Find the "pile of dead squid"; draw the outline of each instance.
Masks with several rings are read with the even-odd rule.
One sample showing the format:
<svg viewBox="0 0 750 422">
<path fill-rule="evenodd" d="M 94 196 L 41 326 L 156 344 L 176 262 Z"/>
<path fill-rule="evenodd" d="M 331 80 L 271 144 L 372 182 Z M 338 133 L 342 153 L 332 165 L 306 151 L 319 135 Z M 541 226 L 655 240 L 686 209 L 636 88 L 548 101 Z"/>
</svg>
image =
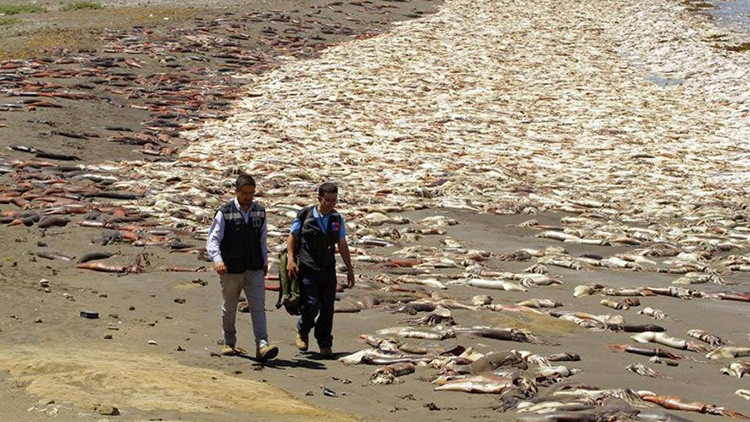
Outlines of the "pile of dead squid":
<svg viewBox="0 0 750 422">
<path fill-rule="evenodd" d="M 230 102 L 239 99 L 238 93 L 244 85 L 244 74 L 261 73 L 278 66 L 277 55 L 311 57 L 330 44 L 320 34 L 339 36 L 345 39 L 357 35 L 369 35 L 369 30 L 379 31 L 392 17 L 374 23 L 371 29 L 355 30 L 320 14 L 322 6 L 314 5 L 307 10 L 258 12 L 223 15 L 213 19 L 197 18 L 192 23 L 164 29 L 140 26 L 125 30 L 111 30 L 104 34 L 102 51 L 81 51 L 53 50 L 41 57 L 0 62 L 0 112 L 35 114 L 40 109 L 50 114 L 44 119 L 30 119 L 39 137 L 49 140 L 44 148 L 33 145 L 17 145 L 13 150 L 32 154 L 39 158 L 72 161 L 83 159 L 66 147 L 57 145 L 67 140 L 94 139 L 137 147 L 137 151 L 147 156 L 172 157 L 179 147 L 177 139 L 179 132 L 198 128 L 206 120 L 225 120 L 229 115 Z M 63 121 L 71 112 L 93 104 L 111 111 L 102 115 L 104 120 L 84 127 L 78 122 Z M 123 107 L 140 120 L 139 124 L 118 124 Z M 372 7 L 362 4 L 361 13 L 386 15 L 390 6 Z M 264 22 L 268 26 L 256 28 Z"/>
<path fill-rule="evenodd" d="M 487 295 L 477 295 L 467 304 L 434 296 L 383 307 L 390 312 L 415 314 L 428 311 L 425 316 L 404 319 L 405 325 L 382 329 L 373 334 L 362 335 L 361 339 L 370 347 L 338 359 L 345 365 L 377 365 L 369 380 L 374 384 L 389 384 L 402 382 L 411 374 L 430 373 L 417 378 L 435 385 L 434 390 L 498 395 L 501 411 L 515 409 L 522 420 L 658 420 L 679 421 L 685 419 L 656 409 L 677 410 L 746 419 L 750 416 L 716 404 L 699 402 L 649 391 L 624 388 L 604 388 L 574 381 L 572 377 L 581 371 L 572 364 L 582 359 L 576 352 L 560 352 L 544 355 L 518 349 L 483 354 L 455 343 L 447 345 L 441 342 L 447 339 L 459 339 L 469 336 L 521 343 L 541 344 L 549 342 L 524 329 L 480 326 L 461 327 L 451 314 L 451 309 L 468 309 L 476 312 L 489 311 L 530 312 L 541 313 L 536 308 L 562 306 L 549 300 L 532 299 L 510 306 L 494 305 Z M 691 330 L 688 334 L 703 343 L 696 343 L 663 335 L 664 328 L 654 325 L 638 326 L 609 322 L 608 318 L 577 312 L 566 313 L 549 311 L 548 315 L 554 317 L 576 316 L 572 320 L 590 321 L 592 328 L 640 332 L 632 337 L 636 343 L 657 343 L 671 348 L 707 354 L 708 359 L 733 358 L 750 355 L 750 348 L 727 347 L 722 339 L 701 330 Z M 652 357 L 649 361 L 674 366 L 685 356 L 664 349 L 627 345 L 610 345 L 611 350 Z M 734 362 L 721 369 L 722 373 L 740 378 L 750 373 L 750 361 Z M 646 377 L 664 377 L 660 373 L 637 361 L 624 369 Z M 739 389 L 737 395 L 750 399 L 748 390 Z"/>
<path fill-rule="evenodd" d="M 51 112 L 47 120 L 29 119 L 44 130 L 34 142 L 7 146 L 17 155 L 27 154 L 28 159 L 6 159 L 0 153 L 0 174 L 11 174 L 11 182 L 0 188 L 0 204 L 9 204 L 0 216 L 1 224 L 39 228 L 43 236 L 46 229 L 71 225 L 101 229 L 101 235 L 91 241 L 100 246 L 123 243 L 138 247 L 164 247 L 173 252 L 197 253 L 199 263 L 194 267 L 166 266 L 169 271 L 202 271 L 206 269 L 203 248 L 187 242 L 197 236 L 191 226 L 184 230 L 179 221 L 200 220 L 214 211 L 200 198 L 190 201 L 189 208 L 169 206 L 170 220 L 157 221 L 154 213 L 132 208 L 127 202 L 149 195 L 148 191 L 128 183 L 133 174 L 124 174 L 115 166 L 107 165 L 94 168 L 68 163 L 86 159 L 79 147 L 74 153 L 58 143 L 68 141 L 105 139 L 119 144 L 138 146 L 138 152 L 151 156 L 170 156 L 176 152 L 179 132 L 199 127 L 206 119 L 221 120 L 229 116 L 229 101 L 236 100 L 247 72 L 261 73 L 277 65 L 275 57 L 281 54 L 309 57 L 328 45 L 315 31 L 346 36 L 357 35 L 357 31 L 335 22 L 328 16 L 319 16 L 321 6 L 311 6 L 312 10 L 253 12 L 237 15 L 227 14 L 215 19 L 197 18 L 192 26 L 157 29 L 138 26 L 125 31 L 108 31 L 102 51 L 50 51 L 48 56 L 0 62 L 0 112 L 32 114 L 40 110 Z M 115 107 L 118 118 L 123 107 L 136 111 L 142 119 L 140 125 L 114 124 L 109 120 L 91 128 L 75 128 L 77 122 L 59 122 L 54 112 L 76 107 L 93 102 Z M 124 274 L 145 271 L 146 259 L 125 263 L 91 262 L 112 256 L 103 252 L 77 258 L 63 251 L 51 251 L 41 245 L 36 255 L 42 258 L 78 262 L 78 268 Z M 202 195 L 222 202 L 232 192 L 230 187 L 211 183 L 201 186 Z M 385 15 L 392 5 L 361 5 L 364 14 Z M 259 36 L 252 27 L 264 22 L 269 24 Z M 395 17 L 390 16 L 377 23 L 382 26 Z M 170 183 L 179 182 L 179 177 L 172 177 Z M 377 25 L 367 30 L 379 30 Z"/>
<path fill-rule="evenodd" d="M 740 112 L 746 103 L 726 102 L 724 96 L 691 89 L 669 90 L 648 81 L 648 72 L 607 48 L 612 44 L 639 34 L 614 22 L 636 10 L 657 19 L 642 2 L 630 1 L 606 10 L 585 6 L 544 17 L 545 23 L 527 37 L 507 36 L 535 19 L 513 4 L 451 1 L 435 16 L 409 22 L 379 37 L 333 47 L 314 60 L 286 62 L 277 70 L 249 78 L 249 87 L 231 119 L 185 134 L 193 141 L 174 163 L 123 164 L 124 170 L 138 174 L 142 187 L 154 193 L 138 205 L 151 210 L 161 201 L 185 206 L 202 193 L 197 187 L 226 178 L 225 174 L 247 169 L 259 177 L 267 208 L 281 215 L 303 204 L 320 181 L 332 179 L 344 187 L 341 207 L 355 222 L 375 210 L 392 219 L 398 212 L 419 207 L 448 207 L 495 214 L 536 214 L 549 211 L 577 214 L 557 230 L 545 230 L 539 234 L 569 243 L 617 246 L 660 243 L 676 246 L 680 252 L 729 251 L 739 255 L 749 245 L 745 179 L 750 169 L 744 159 L 743 132 L 726 129 L 749 127 L 747 115 Z M 746 78 L 735 78 L 730 70 L 748 68 L 746 55 L 726 55 L 705 46 L 697 60 L 712 63 L 712 82 L 720 75 L 729 92 L 750 92 Z M 660 127 L 651 131 L 634 110 L 642 109 Z M 205 213 L 196 213 L 186 223 L 197 227 L 205 225 Z M 466 23 L 483 28 L 479 37 L 466 34 Z M 581 43 L 574 40 L 580 31 L 599 34 Z M 696 64 L 691 87 L 703 76 Z M 587 66 L 613 68 L 605 72 L 589 72 Z M 402 66 L 402 52 L 408 51 L 410 66 Z M 528 70 L 528 56 L 542 63 Z M 638 49 L 660 47 L 657 40 Z M 582 98 L 595 97 L 593 105 Z M 561 59 L 574 54 L 577 60 Z"/>
<path fill-rule="evenodd" d="M 39 258 L 75 263 L 77 268 L 98 271 L 124 274 L 141 272 L 149 268 L 148 254 L 144 251 L 148 247 L 160 247 L 176 253 L 196 253 L 201 261 L 205 261 L 204 248 L 193 244 L 195 235 L 192 231 L 160 225 L 151 215 L 121 204 L 123 200 L 130 200 L 143 196 L 143 191 L 112 189 L 111 184 L 119 178 L 111 172 L 93 172 L 79 166 L 60 166 L 48 161 L 10 161 L 13 186 L 0 188 L 0 204 L 12 205 L 15 209 L 0 211 L 0 223 L 10 226 L 24 226 L 39 232 L 38 249 L 32 253 Z M 109 261 L 102 261 L 115 255 L 101 249 L 78 257 L 72 256 L 63 251 L 51 250 L 44 241 L 45 233 L 68 225 L 89 228 L 98 229 L 100 233 L 92 237 L 91 244 L 101 247 L 113 244 L 126 244 L 138 248 L 138 253 L 132 262 L 114 264 Z M 170 266 L 161 269 L 169 271 L 203 271 L 207 267 L 199 265 L 190 269 Z"/>
<path fill-rule="evenodd" d="M 39 136 L 48 139 L 48 147 L 40 148 L 24 144 L 11 146 L 14 151 L 30 153 L 39 158 L 66 161 L 77 161 L 84 158 L 55 146 L 65 140 L 100 139 L 121 144 L 140 147 L 139 152 L 152 156 L 170 156 L 176 151 L 175 140 L 181 130 L 194 129 L 207 119 L 223 119 L 227 117 L 226 107 L 230 100 L 237 99 L 236 93 L 242 84 L 230 77 L 217 75 L 207 70 L 199 70 L 190 74 L 173 71 L 166 73 L 151 73 L 142 69 L 147 63 L 136 59 L 98 53 L 78 53 L 64 52 L 57 58 L 39 58 L 22 61 L 12 61 L 1 64 L 0 83 L 0 111 L 33 113 L 45 108 L 51 118 L 38 123 Z M 64 114 L 95 103 L 115 110 L 124 107 L 143 111 L 135 113 L 142 119 L 138 125 L 101 122 L 94 131 L 89 127 L 77 127 L 76 122 L 61 122 L 56 118 L 58 112 Z"/>
<path fill-rule="evenodd" d="M 504 410 L 514 409 L 520 414 L 537 413 L 541 416 L 522 417 L 531 420 L 621 420 L 636 419 L 683 420 L 677 416 L 660 412 L 657 408 L 742 418 L 749 417 L 741 412 L 721 405 L 672 396 L 665 392 L 594 386 L 571 379 L 581 369 L 558 362 L 581 360 L 580 355 L 571 351 L 545 355 L 517 349 L 482 354 L 460 344 L 479 338 L 536 345 L 554 345 L 554 338 L 537 335 L 527 329 L 495 326 L 461 326 L 453 315 L 452 310 L 469 311 L 473 314 L 500 312 L 512 315 L 530 315 L 565 320 L 592 331 L 629 333 L 632 344 L 609 344 L 606 351 L 649 357 L 650 363 L 677 366 L 686 361 L 735 360 L 750 356 L 750 347 L 734 347 L 725 339 L 701 329 L 691 329 L 685 334 L 694 340 L 670 336 L 659 322 L 671 318 L 664 311 L 647 306 L 649 298 L 657 296 L 672 297 L 676 300 L 727 299 L 750 301 L 750 294 L 707 293 L 678 286 L 644 286 L 636 288 L 622 288 L 593 284 L 570 286 L 572 298 L 602 294 L 601 305 L 619 311 L 641 308 L 637 313 L 654 319 L 655 323 L 639 324 L 626 321 L 622 315 L 600 314 L 565 309 L 566 305 L 556 300 L 532 298 L 509 304 L 494 303 L 491 296 L 481 294 L 464 303 L 451 297 L 451 286 L 467 286 L 488 291 L 540 292 L 548 286 L 564 286 L 560 276 L 548 274 L 544 258 L 568 259 L 567 251 L 559 247 L 521 250 L 497 255 L 479 250 L 469 250 L 452 237 L 441 237 L 441 248 L 418 246 L 397 249 L 399 229 L 390 226 L 389 244 L 361 238 L 353 259 L 362 263 L 371 263 L 382 273 L 360 283 L 355 290 L 343 295 L 336 305 L 335 312 L 347 313 L 369 310 L 411 315 L 402 320 L 402 325 L 382 329 L 360 337 L 370 347 L 338 359 L 346 365 L 362 364 L 379 366 L 372 372 L 371 382 L 377 384 L 401 382 L 413 373 L 431 372 L 416 379 L 435 383 L 435 391 L 458 391 L 481 394 L 497 394 Z M 494 271 L 483 268 L 481 264 L 493 260 L 526 260 L 536 258 L 537 262 L 522 272 Z M 436 222 L 452 222 L 447 217 L 434 216 L 409 225 L 408 231 L 439 232 Z M 739 378 L 750 374 L 750 361 L 737 360 L 722 368 L 720 373 Z M 647 377 L 667 377 L 646 364 L 637 361 L 623 369 Z M 390 257 L 368 254 L 368 248 L 383 247 L 393 251 Z M 748 390 L 738 389 L 736 395 L 750 399 Z"/>
</svg>

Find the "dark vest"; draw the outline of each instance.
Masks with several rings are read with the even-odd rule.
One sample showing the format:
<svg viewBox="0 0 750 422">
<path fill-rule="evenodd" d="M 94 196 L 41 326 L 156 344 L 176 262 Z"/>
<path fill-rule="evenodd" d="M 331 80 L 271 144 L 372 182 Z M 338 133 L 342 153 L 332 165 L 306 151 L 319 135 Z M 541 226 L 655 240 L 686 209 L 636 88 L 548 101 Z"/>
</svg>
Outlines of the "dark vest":
<svg viewBox="0 0 750 422">
<path fill-rule="evenodd" d="M 248 270 L 262 270 L 264 265 L 261 247 L 261 232 L 266 216 L 265 209 L 257 203 L 251 208 L 247 224 L 239 210 L 232 200 L 222 206 L 218 212 L 222 212 L 225 222 L 224 235 L 220 245 L 221 256 L 229 274 L 237 274 Z"/>
<path fill-rule="evenodd" d="M 297 217 L 301 222 L 299 257 L 299 262 L 300 266 L 306 269 L 318 272 L 322 272 L 335 271 L 335 246 L 339 240 L 342 217 L 336 212 L 332 212 L 329 216 L 327 230 L 325 234 L 321 229 L 316 218 L 314 217 L 312 208 L 308 207 L 298 213 Z M 306 218 L 302 222 L 302 217 Z"/>
</svg>

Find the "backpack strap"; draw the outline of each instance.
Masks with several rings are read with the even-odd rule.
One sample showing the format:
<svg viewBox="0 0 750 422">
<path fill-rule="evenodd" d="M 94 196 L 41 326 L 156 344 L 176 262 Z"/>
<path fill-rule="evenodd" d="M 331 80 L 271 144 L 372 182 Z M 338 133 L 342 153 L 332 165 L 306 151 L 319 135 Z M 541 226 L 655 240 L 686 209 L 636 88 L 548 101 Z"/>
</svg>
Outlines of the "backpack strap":
<svg viewBox="0 0 750 422">
<path fill-rule="evenodd" d="M 297 215 L 296 219 L 300 221 L 301 226 L 299 235 L 295 236 L 295 246 L 294 244 L 295 257 L 298 261 L 299 257 L 299 251 L 301 247 L 301 229 L 310 214 L 315 206 L 316 205 L 309 205 L 311 206 L 304 207 Z"/>
</svg>

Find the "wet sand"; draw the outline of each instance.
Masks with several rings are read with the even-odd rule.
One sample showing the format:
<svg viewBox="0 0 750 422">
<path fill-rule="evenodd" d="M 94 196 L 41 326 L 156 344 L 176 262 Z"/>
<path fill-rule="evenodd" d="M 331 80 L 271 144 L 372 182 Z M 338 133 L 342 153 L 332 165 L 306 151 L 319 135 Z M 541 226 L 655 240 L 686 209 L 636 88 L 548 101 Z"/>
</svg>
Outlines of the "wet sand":
<svg viewBox="0 0 750 422">
<path fill-rule="evenodd" d="M 321 360 L 314 352 L 302 354 L 293 349 L 294 319 L 273 307 L 277 293 L 267 292 L 270 337 L 282 348 L 278 360 L 264 365 L 243 357 L 216 357 L 220 333 L 218 276 L 211 272 L 166 272 L 163 268 L 209 266 L 194 254 L 174 253 L 163 247 L 136 248 L 125 243 L 97 245 L 102 229 L 79 227 L 72 223 L 65 227 L 2 227 L 0 241 L 5 247 L 0 260 L 0 398 L 7 420 L 57 421 L 137 420 L 179 420 L 212 421 L 246 420 L 250 417 L 274 421 L 299 420 L 337 420 L 400 421 L 419 418 L 459 421 L 481 419 L 515 420 L 515 412 L 500 413 L 496 396 L 433 391 L 433 385 L 425 381 L 437 372 L 432 368 L 418 368 L 415 374 L 404 376 L 402 384 L 379 386 L 368 383 L 375 366 L 347 366 L 335 361 Z M 722 376 L 718 369 L 728 361 L 707 361 L 702 354 L 691 353 L 675 368 L 649 363 L 646 357 L 610 352 L 607 344 L 633 343 L 626 333 L 595 333 L 551 317 L 455 310 L 453 315 L 462 326 L 485 324 L 529 329 L 551 344 L 533 345 L 467 337 L 445 340 L 443 344 L 460 344 L 483 353 L 522 349 L 541 353 L 578 352 L 583 361 L 567 364 L 583 371 L 572 380 L 606 387 L 648 390 L 714 403 L 747 412 L 749 403 L 731 393 L 746 386 L 745 380 Z M 496 303 L 509 304 L 532 297 L 556 299 L 566 305 L 563 309 L 623 315 L 630 323 L 656 323 L 666 327 L 670 335 L 685 338 L 687 329 L 700 328 L 720 335 L 737 345 L 747 345 L 749 308 L 746 303 L 654 297 L 640 298 L 642 306 L 618 312 L 598 304 L 601 295 L 574 299 L 571 292 L 575 285 L 596 282 L 616 287 L 667 286 L 677 275 L 611 270 L 573 271 L 550 266 L 551 274 L 561 279 L 564 285 L 532 288 L 527 292 L 501 292 L 454 285 L 439 294 L 465 302 L 475 294 L 490 294 Z M 103 159 L 143 158 L 142 153 L 95 138 L 73 141 L 38 135 L 51 130 L 20 126 L 29 119 L 54 121 L 61 131 L 101 130 L 105 124 L 129 125 L 134 130 L 139 129 L 147 113 L 119 114 L 107 109 L 91 121 L 77 117 L 96 113 L 98 105 L 66 102 L 63 111 L 2 112 L 3 141 L 82 155 L 80 162 L 95 163 Z M 461 221 L 445 233 L 469 247 L 499 254 L 529 247 L 559 246 L 560 242 L 534 237 L 539 231 L 515 227 L 531 216 L 476 215 L 472 212 L 443 209 L 403 213 L 414 222 L 428 215 L 444 215 Z M 353 314 L 336 314 L 335 350 L 340 356 L 367 347 L 357 336 L 400 324 L 407 315 L 369 309 Z M 147 253 L 149 264 L 143 274 L 118 275 L 74 270 L 72 262 L 44 259 L 34 254 L 45 249 L 77 257 L 94 250 L 115 253 L 107 262 L 127 265 L 141 252 Z M 366 288 L 383 269 L 377 264 L 355 263 L 361 285 L 343 295 L 357 297 L 380 294 Z M 565 246 L 572 256 L 599 254 L 606 256 L 629 251 L 633 247 Z M 626 365 L 639 361 L 663 373 L 667 378 L 645 378 L 624 370 Z M 251 328 L 248 314 L 238 314 L 239 345 L 251 349 Z M 487 269 L 520 272 L 531 262 L 500 262 L 496 256 L 484 264 Z M 738 286 L 701 285 L 702 289 L 746 291 L 748 276 L 732 275 Z M 429 10 L 435 3 L 381 2 L 398 7 L 404 17 L 414 9 Z M 647 305 L 664 311 L 672 318 L 659 322 L 635 313 Z M 225 12 L 202 9 L 190 11 L 182 23 L 195 21 L 195 13 L 208 20 Z M 564 214 L 550 212 L 534 216 L 541 224 L 558 225 Z M 28 152 L 2 151 L 6 160 L 29 158 Z M 443 236 L 425 236 L 418 244 L 434 247 Z M 692 421 L 719 420 L 712 416 L 678 413 Z M 338 392 L 338 399 L 321 395 L 320 384 Z M 117 407 L 122 415 L 107 416 L 99 414 L 107 406 Z M 283 228 L 290 221 L 276 214 L 269 222 Z M 99 319 L 80 318 L 80 311 L 98 311 Z M 11 172 L 0 179 L 8 189 L 15 185 Z M 203 243 L 186 235 L 181 240 L 197 247 Z M 398 247 L 371 250 L 386 256 Z M 271 237 L 272 246 L 281 244 L 284 237 Z M 153 62 L 147 72 L 165 70 Z M 385 28 L 362 25 L 362 32 Z M 344 37 L 332 37 L 324 42 L 340 42 Z M 266 394 L 287 405 L 273 404 Z M 48 289 L 39 284 L 42 278 L 48 280 Z M 218 67 L 224 63 L 212 60 L 207 63 Z M 289 9 L 303 6 L 291 1 Z M 314 47 L 299 54 L 314 54 Z M 16 210 L 9 203 L 1 210 Z M 169 160 L 169 154 L 153 158 Z M 235 14 L 249 12 L 245 6 Z"/>
<path fill-rule="evenodd" d="M 721 1 L 713 3 L 716 8 L 710 11 L 711 15 L 715 16 L 720 24 L 734 29 L 741 32 L 750 33 L 750 2 L 746 0 L 736 0 L 734 1 Z"/>
</svg>

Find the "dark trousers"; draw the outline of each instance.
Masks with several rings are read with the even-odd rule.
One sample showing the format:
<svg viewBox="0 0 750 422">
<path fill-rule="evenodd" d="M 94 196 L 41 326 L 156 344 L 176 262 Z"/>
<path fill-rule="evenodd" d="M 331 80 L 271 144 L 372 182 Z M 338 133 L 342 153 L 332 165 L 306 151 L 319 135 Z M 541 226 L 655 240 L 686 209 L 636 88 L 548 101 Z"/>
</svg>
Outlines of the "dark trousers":
<svg viewBox="0 0 750 422">
<path fill-rule="evenodd" d="M 303 335 L 309 333 L 314 327 L 314 335 L 320 348 L 331 348 L 333 340 L 332 333 L 336 288 L 337 282 L 335 269 L 320 272 L 311 270 L 301 267 L 299 276 L 301 299 L 303 304 L 301 313 L 297 323 L 297 331 Z"/>
</svg>

